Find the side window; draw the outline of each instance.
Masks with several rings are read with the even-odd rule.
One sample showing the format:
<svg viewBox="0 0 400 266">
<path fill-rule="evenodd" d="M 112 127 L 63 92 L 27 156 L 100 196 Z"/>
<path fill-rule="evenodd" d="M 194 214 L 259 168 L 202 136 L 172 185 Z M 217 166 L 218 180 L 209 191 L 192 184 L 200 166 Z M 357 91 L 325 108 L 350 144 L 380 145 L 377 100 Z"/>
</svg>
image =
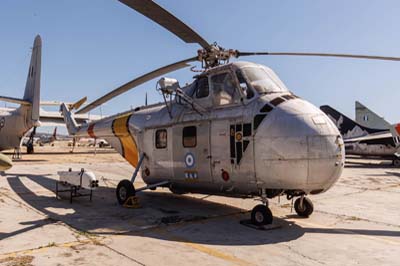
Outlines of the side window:
<svg viewBox="0 0 400 266">
<path fill-rule="evenodd" d="M 240 98 L 240 96 L 238 92 L 233 78 L 231 74 L 229 73 L 223 73 L 213 76 L 211 79 L 213 91 L 214 103 L 216 105 L 224 105 L 238 102 Z"/>
<path fill-rule="evenodd" d="M 243 93 L 246 97 L 246 99 L 250 99 L 254 97 L 254 93 L 243 76 L 242 72 L 239 70 L 237 70 L 236 73 L 236 75 L 238 79 L 240 87 Z"/>
<path fill-rule="evenodd" d="M 204 98 L 208 96 L 209 94 L 209 89 L 208 78 L 206 77 L 202 77 L 198 79 L 196 83 L 196 98 Z"/>
<path fill-rule="evenodd" d="M 160 129 L 156 131 L 155 138 L 155 144 L 157 149 L 165 149 L 167 146 L 167 130 L 165 129 Z"/>
<path fill-rule="evenodd" d="M 196 146 L 197 142 L 197 130 L 195 126 L 189 126 L 183 128 L 183 135 L 182 133 L 183 139 L 183 145 L 185 148 L 194 147 Z"/>
</svg>

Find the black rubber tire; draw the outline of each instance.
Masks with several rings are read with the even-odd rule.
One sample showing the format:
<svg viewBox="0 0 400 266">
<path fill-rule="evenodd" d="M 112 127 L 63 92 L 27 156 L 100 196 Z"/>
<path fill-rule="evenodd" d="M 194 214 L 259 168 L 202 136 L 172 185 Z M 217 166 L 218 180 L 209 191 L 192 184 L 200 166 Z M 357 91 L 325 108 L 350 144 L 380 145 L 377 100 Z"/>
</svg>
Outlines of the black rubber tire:
<svg viewBox="0 0 400 266">
<path fill-rule="evenodd" d="M 187 193 L 186 191 L 185 193 L 185 191 L 181 189 L 177 189 L 172 187 L 169 187 L 169 190 L 174 194 L 179 195 L 183 195 Z"/>
<path fill-rule="evenodd" d="M 400 159 L 393 159 L 392 161 L 392 165 L 395 167 L 400 167 Z"/>
<path fill-rule="evenodd" d="M 312 201 L 309 198 L 305 197 L 304 196 L 303 203 L 303 208 L 300 208 L 300 206 L 301 198 L 296 199 L 294 206 L 296 213 L 301 217 L 308 217 L 312 214 L 314 209 Z"/>
<path fill-rule="evenodd" d="M 251 221 L 253 224 L 258 226 L 263 225 L 272 224 L 273 220 L 273 216 L 271 211 L 267 206 L 260 204 L 256 206 L 255 206 L 252 211 L 251 214 Z"/>
<path fill-rule="evenodd" d="M 28 144 L 27 147 L 27 154 L 33 154 L 34 152 L 34 148 L 32 144 Z"/>
<path fill-rule="evenodd" d="M 116 191 L 116 194 L 118 202 L 120 205 L 124 205 L 125 203 L 131 196 L 135 196 L 135 189 L 133 185 L 130 180 L 121 180 L 118 184 Z"/>
</svg>

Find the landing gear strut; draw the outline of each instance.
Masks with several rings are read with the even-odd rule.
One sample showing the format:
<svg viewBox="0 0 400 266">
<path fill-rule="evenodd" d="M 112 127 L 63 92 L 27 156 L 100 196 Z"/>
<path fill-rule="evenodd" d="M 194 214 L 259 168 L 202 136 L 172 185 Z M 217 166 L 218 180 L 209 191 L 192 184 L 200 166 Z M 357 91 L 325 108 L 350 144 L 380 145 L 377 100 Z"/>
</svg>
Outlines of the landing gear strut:
<svg viewBox="0 0 400 266">
<path fill-rule="evenodd" d="M 312 201 L 308 198 L 306 198 L 303 194 L 300 198 L 296 199 L 295 204 L 294 202 L 294 207 L 297 214 L 302 217 L 308 217 L 312 214 L 314 209 Z"/>
<path fill-rule="evenodd" d="M 34 137 L 36 133 L 36 127 L 34 127 L 31 133 L 28 141 L 27 142 L 27 154 L 33 154 L 34 152 L 34 147 L 33 143 L 34 141 Z"/>
<path fill-rule="evenodd" d="M 21 154 L 20 147 L 16 147 L 18 148 L 15 148 L 12 156 L 12 159 L 21 159 Z"/>
<path fill-rule="evenodd" d="M 136 167 L 132 177 L 130 181 L 126 179 L 120 181 L 117 187 L 116 192 L 117 199 L 120 205 L 125 205 L 131 199 L 137 194 L 135 193 L 142 191 L 150 189 L 150 190 L 154 190 L 158 187 L 169 185 L 170 181 L 162 181 L 158 183 L 150 184 L 140 188 L 136 189 L 135 188 L 133 184 L 136 178 L 140 168 L 146 155 L 144 152 L 140 157 L 139 161 Z"/>
<path fill-rule="evenodd" d="M 27 145 L 27 154 L 33 154 L 34 152 L 34 148 L 33 143 L 30 143 L 30 141 Z"/>
</svg>

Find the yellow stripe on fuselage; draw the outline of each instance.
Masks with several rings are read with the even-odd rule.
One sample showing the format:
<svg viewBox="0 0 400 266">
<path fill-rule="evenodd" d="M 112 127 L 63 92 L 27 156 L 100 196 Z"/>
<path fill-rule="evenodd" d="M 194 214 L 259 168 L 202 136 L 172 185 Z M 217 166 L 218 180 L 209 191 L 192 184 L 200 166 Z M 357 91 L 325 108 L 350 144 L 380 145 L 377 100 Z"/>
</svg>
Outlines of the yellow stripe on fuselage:
<svg viewBox="0 0 400 266">
<path fill-rule="evenodd" d="M 129 129 L 129 119 L 132 115 L 127 115 L 125 116 L 119 117 L 114 120 L 113 125 L 113 131 L 116 137 L 118 137 L 121 143 L 122 149 L 122 154 L 125 159 L 134 167 L 136 168 L 138 163 L 138 152 L 137 145 L 132 135 L 130 134 Z"/>
</svg>

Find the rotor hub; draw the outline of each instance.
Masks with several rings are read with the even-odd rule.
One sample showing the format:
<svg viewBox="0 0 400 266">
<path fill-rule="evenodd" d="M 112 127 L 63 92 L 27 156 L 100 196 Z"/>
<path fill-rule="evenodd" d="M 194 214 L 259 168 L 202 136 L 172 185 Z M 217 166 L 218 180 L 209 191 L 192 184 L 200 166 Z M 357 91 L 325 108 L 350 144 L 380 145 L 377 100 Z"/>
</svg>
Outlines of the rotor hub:
<svg viewBox="0 0 400 266">
<path fill-rule="evenodd" d="M 215 43 L 212 45 L 207 49 L 199 49 L 198 52 L 198 60 L 202 62 L 203 66 L 203 68 L 208 69 L 206 68 L 214 67 L 219 65 L 228 63 L 230 58 L 233 57 L 237 57 L 238 53 L 238 51 L 237 50 L 229 49 L 225 49 Z"/>
</svg>

